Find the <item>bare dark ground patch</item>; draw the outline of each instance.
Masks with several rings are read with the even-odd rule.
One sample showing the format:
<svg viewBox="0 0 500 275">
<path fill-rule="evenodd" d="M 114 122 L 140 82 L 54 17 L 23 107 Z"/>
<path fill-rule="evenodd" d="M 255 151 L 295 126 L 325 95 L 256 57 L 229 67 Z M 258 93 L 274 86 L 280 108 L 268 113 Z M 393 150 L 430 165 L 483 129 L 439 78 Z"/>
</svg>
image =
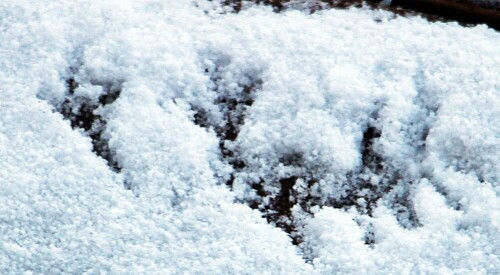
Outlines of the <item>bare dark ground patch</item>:
<svg viewBox="0 0 500 275">
<path fill-rule="evenodd" d="M 64 117 L 66 119 L 70 121 L 72 128 L 81 128 L 91 139 L 93 147 L 93 152 L 100 157 L 106 160 L 109 167 L 116 172 L 120 172 L 121 168 L 114 156 L 114 154 L 109 148 L 107 139 L 103 135 L 106 125 L 106 121 L 95 111 L 99 108 L 113 103 L 119 96 L 121 92 L 120 84 L 106 83 L 101 84 L 103 88 L 104 92 L 99 98 L 97 104 L 88 99 L 80 96 L 75 96 L 75 90 L 81 85 L 73 78 L 66 79 L 67 92 L 66 99 L 58 109 L 58 110 Z"/>
</svg>

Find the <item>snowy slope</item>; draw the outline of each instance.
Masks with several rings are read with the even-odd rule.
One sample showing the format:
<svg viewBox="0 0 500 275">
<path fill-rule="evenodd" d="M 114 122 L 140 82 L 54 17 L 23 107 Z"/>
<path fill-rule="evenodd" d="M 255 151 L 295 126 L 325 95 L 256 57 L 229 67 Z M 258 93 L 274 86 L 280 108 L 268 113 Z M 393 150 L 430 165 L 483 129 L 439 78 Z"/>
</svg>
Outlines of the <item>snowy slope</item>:
<svg viewBox="0 0 500 275">
<path fill-rule="evenodd" d="M 269 7 L 249 6 L 236 15 L 215 2 L 142 0 L 138 1 L 4 1 L 0 2 L 0 256 L 0 274 L 110 273 L 115 274 L 230 273 L 319 274 L 342 273 L 432 273 L 493 274 L 500 270 L 499 216 L 500 142 L 500 34 L 484 26 L 465 28 L 453 23 L 430 23 L 420 18 L 396 18 L 387 12 L 360 10 L 327 10 L 312 14 L 291 10 L 275 14 Z"/>
</svg>

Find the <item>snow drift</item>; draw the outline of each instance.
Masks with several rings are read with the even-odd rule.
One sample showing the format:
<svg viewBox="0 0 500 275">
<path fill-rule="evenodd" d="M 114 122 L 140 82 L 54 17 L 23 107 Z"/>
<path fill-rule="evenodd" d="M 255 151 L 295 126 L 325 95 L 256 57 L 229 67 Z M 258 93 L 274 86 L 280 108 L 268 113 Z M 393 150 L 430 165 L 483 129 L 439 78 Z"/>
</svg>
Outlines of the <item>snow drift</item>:
<svg viewBox="0 0 500 275">
<path fill-rule="evenodd" d="M 7 1 L 0 3 L 0 270 L 1 274 L 37 273 L 281 273 L 285 274 L 334 273 L 429 273 L 494 274 L 500 269 L 499 249 L 500 107 L 500 34 L 486 27 L 464 28 L 455 23 L 430 23 L 418 17 L 401 18 L 387 12 L 358 9 L 320 11 L 314 14 L 292 10 L 275 13 L 268 7 L 250 5 L 236 14 L 214 1 Z"/>
</svg>

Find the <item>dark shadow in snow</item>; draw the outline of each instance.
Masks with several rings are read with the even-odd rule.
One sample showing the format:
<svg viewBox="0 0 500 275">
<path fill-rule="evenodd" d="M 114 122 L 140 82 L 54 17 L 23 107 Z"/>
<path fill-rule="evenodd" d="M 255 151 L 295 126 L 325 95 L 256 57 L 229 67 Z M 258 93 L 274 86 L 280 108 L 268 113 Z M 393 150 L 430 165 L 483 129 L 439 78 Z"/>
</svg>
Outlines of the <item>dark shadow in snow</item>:
<svg viewBox="0 0 500 275">
<path fill-rule="evenodd" d="M 224 0 L 223 3 L 223 4 L 232 8 L 235 12 L 239 12 L 241 10 L 242 6 L 242 1 L 244 0 Z"/>
<path fill-rule="evenodd" d="M 345 210 L 355 207 L 361 214 L 372 216 L 373 212 L 382 198 L 393 209 L 400 224 L 406 228 L 410 228 L 420 226 L 412 201 L 412 180 L 404 178 L 404 172 L 398 171 L 376 146 L 383 134 L 377 123 L 379 113 L 375 112 L 363 132 L 360 148 L 362 165 L 358 170 L 350 172 L 338 182 L 320 184 L 324 167 L 316 167 L 305 160 L 304 153 L 291 148 L 279 156 L 278 163 L 293 172 L 282 177 L 274 175 L 256 181 L 247 183 L 256 196 L 245 201 L 251 208 L 260 210 L 268 222 L 288 233 L 294 245 L 301 247 L 304 237 L 301 229 L 304 225 L 300 218 L 313 215 L 311 209 L 316 206 L 327 206 Z M 234 86 L 234 78 L 225 79 L 230 61 L 229 57 L 221 57 L 221 60 L 214 61 L 215 67 L 205 71 L 210 76 L 213 92 L 217 94 L 215 103 L 222 118 L 222 123 L 214 123 L 213 112 L 193 105 L 194 115 L 193 120 L 197 125 L 214 130 L 220 140 L 219 145 L 222 159 L 233 167 L 233 172 L 226 184 L 231 189 L 239 173 L 251 172 L 234 143 L 238 138 L 241 128 L 244 124 L 247 111 L 253 104 L 256 92 L 261 89 L 262 83 L 259 74 L 249 73 L 243 78 L 247 79 Z M 343 197 L 325 198 L 321 190 L 326 184 L 339 185 L 339 189 L 348 186 Z M 373 226 L 367 226 L 365 234 L 365 244 L 371 247 L 376 245 L 376 233 Z M 421 133 L 414 133 L 415 144 L 424 144 L 428 129 L 427 125 Z M 420 127 L 420 125 L 408 126 L 409 131 Z M 309 261 L 311 256 L 304 252 L 304 258 Z M 418 103 L 424 106 L 426 102 Z M 301 217 L 295 215 L 299 212 Z"/>
<path fill-rule="evenodd" d="M 383 136 L 382 130 L 377 127 L 378 112 L 375 112 L 363 132 L 360 148 L 362 163 L 360 168 L 347 174 L 343 179 L 341 174 L 339 182 L 322 183 L 323 173 L 329 169 L 306 162 L 303 152 L 298 151 L 293 148 L 281 153 L 277 161 L 291 172 L 285 176 L 280 177 L 273 175 L 247 183 L 257 196 L 244 202 L 253 208 L 260 210 L 268 222 L 288 233 L 294 245 L 301 245 L 303 238 L 300 231 L 303 225 L 300 220 L 296 220 L 294 207 L 303 214 L 313 216 L 311 208 L 317 206 L 327 206 L 346 210 L 354 207 L 362 214 L 371 216 L 379 201 L 383 198 L 395 212 L 400 224 L 408 229 L 420 225 L 413 207 L 412 196 L 412 180 L 404 178 L 404 172 L 398 171 L 377 147 L 377 143 Z M 250 73 L 240 78 L 245 80 L 235 84 L 230 82 L 235 80 L 233 73 L 230 80 L 225 78 L 231 59 L 223 56 L 214 61 L 215 67 L 205 70 L 211 79 L 212 91 L 217 94 L 214 103 L 217 107 L 219 118 L 222 117 L 222 122 L 215 122 L 213 111 L 201 107 L 193 106 L 194 114 L 193 120 L 197 125 L 214 130 L 220 141 L 219 145 L 222 159 L 233 167 L 233 172 L 226 184 L 231 189 L 239 173 L 251 172 L 234 143 L 237 140 L 247 112 L 254 102 L 256 92 L 262 88 L 262 81 L 258 73 Z M 346 192 L 339 198 L 326 198 L 321 189 L 327 185 L 340 185 L 333 187 Z M 375 244 L 375 231 L 367 230 L 364 242 L 372 248 Z M 425 144 L 426 130 L 421 133 L 414 134 L 415 144 Z M 409 131 L 421 125 L 414 125 Z"/>
<path fill-rule="evenodd" d="M 211 112 L 201 107 L 196 106 L 192 106 L 194 113 L 194 123 L 202 127 L 213 129 L 219 138 L 219 147 L 222 158 L 230 164 L 234 169 L 236 173 L 245 167 L 245 162 L 235 157 L 236 153 L 232 147 L 227 145 L 236 140 L 239 134 L 240 129 L 244 122 L 247 109 L 251 107 L 255 99 L 255 95 L 262 87 L 262 82 L 259 72 L 249 72 L 241 76 L 241 82 L 236 83 L 236 87 L 227 82 L 233 81 L 233 78 L 229 81 L 224 77 L 227 71 L 227 67 L 231 62 L 230 57 L 222 55 L 214 60 L 214 67 L 209 69 L 205 68 L 205 73 L 208 74 L 211 81 L 211 88 L 216 95 L 215 103 L 222 118 L 222 123 L 214 123 Z M 234 175 L 232 175 L 226 184 L 231 187 L 234 180 Z"/>
<path fill-rule="evenodd" d="M 385 198 L 395 212 L 398 221 L 404 228 L 410 228 L 420 226 L 418 218 L 414 209 L 411 194 L 413 181 L 404 177 L 402 172 L 397 169 L 378 152 L 375 146 L 376 141 L 381 138 L 382 134 L 380 130 L 373 126 L 368 126 L 363 134 L 362 149 L 362 157 L 363 167 L 360 174 L 352 178 L 358 187 L 350 196 L 351 200 L 361 213 L 367 214 L 371 217 L 380 199 Z M 357 205 L 360 198 L 363 205 Z M 372 245 L 375 243 L 367 242 Z M 375 181 L 372 180 L 375 176 Z"/>
<path fill-rule="evenodd" d="M 376 149 L 375 143 L 382 137 L 381 130 L 373 125 L 366 126 L 361 143 L 362 165 L 359 171 L 348 174 L 345 182 L 337 183 L 343 185 L 349 185 L 345 195 L 341 198 L 325 200 L 318 188 L 321 177 L 321 168 L 311 167 L 307 164 L 303 153 L 292 149 L 287 152 L 283 152 L 279 159 L 280 165 L 290 168 L 295 172 L 282 178 L 273 176 L 256 182 L 248 183 L 258 197 L 245 202 L 251 207 L 260 210 L 268 221 L 288 233 L 295 245 L 301 245 L 303 237 L 299 231 L 301 227 L 300 221 L 296 221 L 292 209 L 297 206 L 305 215 L 312 215 L 311 208 L 315 206 L 330 206 L 335 208 L 344 209 L 355 207 L 363 214 L 371 215 L 379 200 L 384 197 L 390 195 L 394 188 L 404 184 L 399 172 L 392 167 Z M 255 96 L 255 92 L 261 89 L 262 81 L 253 74 L 245 77 L 251 80 L 229 88 L 227 81 L 224 77 L 230 60 L 225 60 L 213 63 L 220 64 L 210 71 L 206 70 L 213 84 L 213 89 L 217 96 L 215 103 L 223 118 L 223 124 L 214 124 L 211 113 L 207 110 L 193 106 L 195 114 L 193 120 L 199 126 L 213 129 L 216 133 L 220 140 L 219 146 L 222 158 L 234 168 L 233 172 L 226 184 L 231 188 L 237 174 L 248 169 L 237 148 L 230 146 L 237 139 L 248 108 L 252 106 Z M 412 209 L 412 203 L 407 191 L 401 195 L 394 195 L 394 204 L 402 218 L 401 224 L 410 225 L 418 224 L 418 220 Z M 366 238 L 367 245 L 373 246 L 375 241 L 374 232 L 368 232 Z M 374 174 L 381 179 L 375 184 L 369 179 Z M 377 117 L 376 112 L 373 116 L 373 122 Z M 416 222 L 406 222 L 408 220 Z"/>
<path fill-rule="evenodd" d="M 367 227 L 364 237 L 364 241 L 365 245 L 367 245 L 372 248 L 374 248 L 375 242 L 375 232 L 373 226 L 373 224 L 369 224 Z"/>
<path fill-rule="evenodd" d="M 246 166 L 245 162 L 239 157 L 240 153 L 231 145 L 238 137 L 241 128 L 244 123 L 247 111 L 252 105 L 255 99 L 255 94 L 263 87 L 259 72 L 248 72 L 240 77 L 245 80 L 235 85 L 228 85 L 228 80 L 224 77 L 231 59 L 226 56 L 221 56 L 218 60 L 214 60 L 215 68 L 204 70 L 210 77 L 214 91 L 217 95 L 215 102 L 223 118 L 223 123 L 219 125 L 213 125 L 210 112 L 204 109 L 193 106 L 194 114 L 194 123 L 202 127 L 213 129 L 219 138 L 219 146 L 222 158 L 234 168 L 233 172 L 226 184 L 229 188 L 233 187 L 235 175 L 245 170 Z M 265 188 L 266 182 L 249 183 L 257 196 L 257 200 L 245 201 L 251 208 L 260 210 L 269 223 L 273 224 L 288 233 L 292 238 L 294 244 L 298 244 L 302 241 L 294 236 L 296 231 L 294 224 L 291 210 L 295 204 L 294 199 L 297 195 L 293 188 L 298 178 L 293 176 L 279 179 L 280 191 L 271 197 Z M 283 156 L 279 159 L 288 166 L 302 166 L 304 161 L 301 152 L 292 152 Z M 265 198 L 270 199 L 268 204 L 263 203 Z"/>
<path fill-rule="evenodd" d="M 59 111 L 66 119 L 70 121 L 72 128 L 81 128 L 91 139 L 94 153 L 107 161 L 108 166 L 115 172 L 120 172 L 121 168 L 117 161 L 114 157 L 114 153 L 109 148 L 107 139 L 103 135 L 106 125 L 106 121 L 95 111 L 99 108 L 113 103 L 119 97 L 121 90 L 121 85 L 110 83 L 98 84 L 103 87 L 104 92 L 99 98 L 97 103 L 93 102 L 87 98 L 75 95 L 75 91 L 79 87 L 79 83 L 73 78 L 66 79 L 67 91 L 67 95 L 65 100 L 60 107 Z"/>
<path fill-rule="evenodd" d="M 373 146 L 375 140 L 381 138 L 381 131 L 376 128 L 372 126 L 366 128 L 363 134 L 362 147 L 362 161 L 364 166 L 375 171 L 381 171 L 383 168 L 383 158 L 374 150 Z"/>
</svg>

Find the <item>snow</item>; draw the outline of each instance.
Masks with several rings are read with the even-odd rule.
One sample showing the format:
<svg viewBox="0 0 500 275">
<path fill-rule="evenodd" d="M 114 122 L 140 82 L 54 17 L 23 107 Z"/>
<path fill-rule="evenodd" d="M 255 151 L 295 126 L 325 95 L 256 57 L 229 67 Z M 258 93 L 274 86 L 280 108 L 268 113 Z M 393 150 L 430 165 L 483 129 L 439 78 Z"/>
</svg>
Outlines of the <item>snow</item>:
<svg viewBox="0 0 500 275">
<path fill-rule="evenodd" d="M 465 28 L 455 23 L 430 23 L 419 17 L 402 18 L 383 11 L 356 9 L 319 11 L 313 14 L 292 9 L 275 14 L 270 7 L 246 4 L 241 13 L 232 13 L 218 2 L 141 0 L 137 1 L 6 1 L 0 2 L 0 206 L 0 274 L 37 273 L 132 273 L 176 273 L 391 274 L 395 273 L 494 274 L 500 270 L 499 216 L 500 142 L 500 69 L 499 34 L 485 26 Z"/>
</svg>

